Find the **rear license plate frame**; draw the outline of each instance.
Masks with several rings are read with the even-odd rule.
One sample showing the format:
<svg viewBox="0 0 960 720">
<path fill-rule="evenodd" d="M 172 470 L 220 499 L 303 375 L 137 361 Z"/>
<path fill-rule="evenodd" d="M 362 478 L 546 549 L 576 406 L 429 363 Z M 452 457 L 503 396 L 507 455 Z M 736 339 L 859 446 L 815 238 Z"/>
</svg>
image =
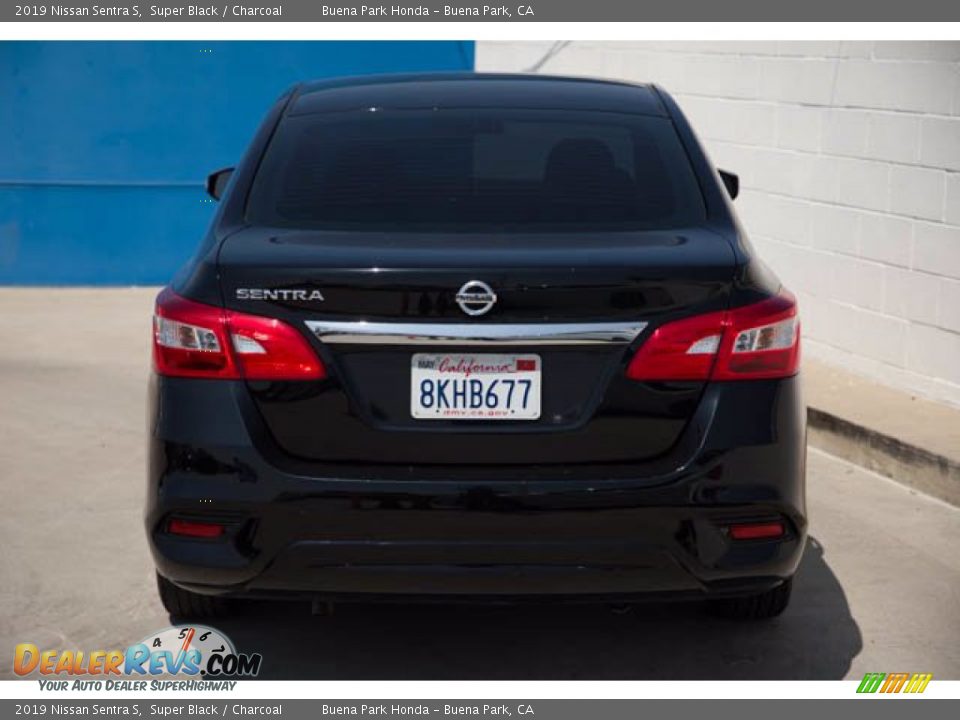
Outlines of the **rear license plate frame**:
<svg viewBox="0 0 960 720">
<path fill-rule="evenodd" d="M 410 392 L 410 413 L 415 420 L 497 421 L 535 421 L 540 418 L 542 409 L 542 357 L 533 353 L 452 353 L 415 353 L 411 358 Z"/>
</svg>

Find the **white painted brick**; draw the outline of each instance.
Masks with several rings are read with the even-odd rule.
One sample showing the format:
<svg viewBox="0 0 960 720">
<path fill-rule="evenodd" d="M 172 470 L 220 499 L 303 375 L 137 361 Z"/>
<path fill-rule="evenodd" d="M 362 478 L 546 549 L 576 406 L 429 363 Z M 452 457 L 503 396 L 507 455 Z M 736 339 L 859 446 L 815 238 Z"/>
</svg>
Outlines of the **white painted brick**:
<svg viewBox="0 0 960 720">
<path fill-rule="evenodd" d="M 761 82 L 760 87 L 761 97 L 788 102 L 823 105 L 829 104 L 833 85 L 835 60 L 782 58 L 762 60 Z"/>
<path fill-rule="evenodd" d="M 610 55 L 606 62 L 612 67 L 610 78 L 641 84 L 656 83 L 674 92 L 678 89 L 676 79 L 679 74 L 674 61 L 663 53 L 644 53 L 627 51 L 619 47 L 615 47 L 610 51 Z M 595 77 L 602 76 L 591 68 L 588 75 Z M 543 71 L 552 74 L 557 73 L 554 69 L 548 67 Z"/>
<path fill-rule="evenodd" d="M 900 268 L 887 267 L 886 272 L 883 311 L 891 315 L 933 325 L 937 323 L 938 311 L 939 285 L 936 277 Z"/>
<path fill-rule="evenodd" d="M 954 225 L 960 225 L 960 173 L 951 173 L 947 175 L 946 185 L 945 218 L 947 223 Z"/>
<path fill-rule="evenodd" d="M 813 179 L 809 192 L 813 198 L 825 202 L 835 203 L 878 211 L 886 210 L 891 168 L 888 164 L 865 160 L 850 158 L 820 156 L 814 166 Z"/>
<path fill-rule="evenodd" d="M 782 255 L 781 249 L 784 245 L 760 234 L 748 230 L 751 243 L 758 254 L 768 266 L 776 272 L 785 264 Z"/>
<path fill-rule="evenodd" d="M 762 247 L 758 247 L 760 255 L 777 274 L 786 287 L 796 292 L 805 292 L 818 295 L 823 294 L 829 282 L 829 275 L 823 271 L 823 256 L 818 253 L 812 253 L 799 246 L 764 239 Z"/>
<path fill-rule="evenodd" d="M 960 118 L 925 118 L 922 122 L 920 145 L 920 158 L 921 164 L 954 170 L 960 170 Z"/>
<path fill-rule="evenodd" d="M 910 265 L 913 241 L 913 223 L 906 219 L 884 214 L 865 213 L 861 221 L 860 255 L 863 257 L 906 268 Z"/>
<path fill-rule="evenodd" d="M 782 282 L 789 287 L 807 290 L 811 289 L 805 283 L 803 272 L 797 263 L 797 253 L 791 246 L 778 242 L 766 237 L 757 235 L 752 237 L 758 254 L 764 261 L 777 275 Z"/>
<path fill-rule="evenodd" d="M 921 121 L 919 116 L 900 113 L 873 112 L 869 114 L 867 134 L 868 138 L 868 155 L 877 159 L 910 164 L 919 160 L 920 130 Z"/>
<path fill-rule="evenodd" d="M 810 243 L 810 225 L 811 215 L 808 202 L 788 197 L 754 192 L 749 194 L 749 205 L 742 210 L 741 215 L 749 231 L 768 237 L 774 240 L 793 244 L 806 245 Z"/>
<path fill-rule="evenodd" d="M 759 63 L 755 58 L 719 55 L 688 55 L 681 58 L 682 74 L 680 75 L 681 91 L 689 93 L 728 98 L 756 98 L 759 94 L 759 84 L 760 70 Z"/>
<path fill-rule="evenodd" d="M 737 142 L 767 146 L 775 146 L 776 132 L 776 106 L 771 103 L 763 103 L 734 101 L 724 104 L 729 115 L 727 133 Z"/>
<path fill-rule="evenodd" d="M 822 117 L 824 112 L 821 108 L 796 105 L 778 105 L 776 119 L 777 127 L 777 145 L 782 148 L 809 151 L 819 151 L 820 147 Z"/>
<path fill-rule="evenodd" d="M 785 57 L 794 57 L 813 58 L 817 57 L 824 58 L 831 58 L 840 55 L 842 41 L 782 41 L 778 43 L 778 54 Z"/>
<path fill-rule="evenodd" d="M 774 236 L 788 243 L 799 245 L 810 245 L 811 214 L 809 210 L 810 202 L 785 196 L 770 196 L 773 201 L 771 205 L 779 221 L 777 232 Z"/>
<path fill-rule="evenodd" d="M 724 141 L 744 144 L 774 146 L 776 130 L 776 106 L 769 103 L 760 103 L 748 101 L 722 100 L 697 96 L 685 96 L 681 106 L 685 112 L 689 112 L 691 122 L 703 139 Z"/>
<path fill-rule="evenodd" d="M 894 213 L 932 220 L 940 220 L 943 215 L 945 188 L 945 175 L 942 171 L 916 167 L 893 165 L 891 169 L 890 208 Z"/>
<path fill-rule="evenodd" d="M 857 299 L 856 303 L 857 307 L 879 311 L 883 310 L 884 298 L 886 294 L 886 274 L 887 266 L 877 263 L 857 261 L 856 268 L 852 280 Z"/>
<path fill-rule="evenodd" d="M 951 331 L 920 324 L 912 324 L 907 335 L 907 368 L 923 375 L 939 378 L 954 383 L 960 384 L 960 364 L 957 360 L 960 356 L 960 335 Z"/>
<path fill-rule="evenodd" d="M 710 158 L 717 167 L 739 174 L 741 183 L 741 193 L 750 189 L 743 171 L 749 166 L 749 159 L 752 155 L 752 148 L 719 142 L 707 142 L 707 150 Z"/>
<path fill-rule="evenodd" d="M 933 113 L 949 113 L 953 104 L 951 93 L 945 89 L 952 87 L 956 79 L 957 66 L 950 63 L 915 63 L 891 61 L 848 60 L 839 62 L 835 94 L 832 99 L 838 106 L 872 108 Z"/>
<path fill-rule="evenodd" d="M 839 106 L 880 107 L 888 107 L 890 91 L 886 86 L 887 81 L 883 69 L 871 60 L 849 60 L 837 63 L 836 82 L 833 103 Z"/>
<path fill-rule="evenodd" d="M 779 54 L 782 43 L 774 41 L 746 41 L 733 43 L 724 41 L 711 43 L 716 50 L 718 48 L 724 52 L 731 52 L 731 46 L 735 47 L 737 52 L 741 54 L 752 55 L 775 55 Z"/>
<path fill-rule="evenodd" d="M 855 110 L 828 110 L 824 116 L 821 146 L 823 152 L 829 154 L 859 157 L 867 157 L 867 144 L 869 112 Z"/>
<path fill-rule="evenodd" d="M 621 43 L 645 51 L 656 51 L 672 53 L 736 55 L 778 55 L 780 43 L 773 41 L 739 41 L 735 42 L 725 41 L 643 41 L 637 42 Z"/>
<path fill-rule="evenodd" d="M 827 296 L 834 300 L 861 308 L 876 310 L 882 310 L 885 284 L 884 266 L 879 264 L 844 255 L 836 255 L 827 258 L 817 269 L 817 273 L 826 271 L 830 282 L 824 289 Z"/>
<path fill-rule="evenodd" d="M 853 209 L 844 207 L 814 203 L 810 205 L 811 219 L 811 245 L 818 248 L 851 255 L 857 255 L 859 248 L 861 218 L 863 213 Z"/>
<path fill-rule="evenodd" d="M 825 340 L 830 333 L 831 318 L 830 314 L 829 301 L 823 297 L 805 292 L 794 290 L 798 305 L 798 312 L 801 324 L 801 332 L 804 339 L 815 339 Z"/>
<path fill-rule="evenodd" d="M 874 42 L 870 41 L 843 41 L 840 43 L 839 56 L 847 58 L 868 58 L 872 56 Z"/>
<path fill-rule="evenodd" d="M 805 334 L 816 339 L 837 347 L 847 349 L 851 340 L 845 326 L 847 312 L 847 306 L 841 305 L 832 299 L 826 298 L 816 314 L 817 322 L 815 326 L 808 325 Z"/>
<path fill-rule="evenodd" d="M 940 278 L 939 283 L 940 303 L 939 310 L 938 325 L 943 328 L 960 333 L 960 280 Z M 956 362 L 960 365 L 960 355 Z"/>
<path fill-rule="evenodd" d="M 868 356 L 897 367 L 903 367 L 906 362 L 906 354 L 904 343 L 909 326 L 907 322 L 901 319 L 868 311 L 853 309 L 846 325 L 855 339 L 852 349 L 859 354 Z"/>
<path fill-rule="evenodd" d="M 591 77 L 599 76 L 611 79 L 633 81 L 633 57 L 615 48 L 607 48 L 602 50 L 594 51 L 596 59 L 590 61 L 586 73 L 582 69 L 584 55 L 570 57 L 565 59 L 566 64 L 563 69 L 549 68 L 550 62 L 546 63 L 544 72 L 556 73 L 581 74 Z M 647 76 L 638 78 L 641 83 L 658 82 Z M 599 68 L 599 72 L 594 71 L 593 67 Z M 557 56 L 563 56 L 563 50 Z M 578 72 L 574 69 L 580 68 Z"/>
<path fill-rule="evenodd" d="M 953 62 L 960 60 L 960 42 L 950 41 L 887 41 L 874 43 L 873 57 L 879 59 L 934 60 Z"/>
<path fill-rule="evenodd" d="M 644 83 L 650 82 L 659 84 L 676 96 L 682 93 L 680 79 L 682 75 L 682 67 L 676 58 L 671 57 L 664 53 L 647 53 L 619 51 L 620 59 L 618 65 L 621 79 L 633 82 Z"/>
<path fill-rule="evenodd" d="M 768 195 L 765 193 L 742 187 L 735 204 L 737 214 L 749 235 L 753 236 L 768 235 L 769 226 Z"/>
<path fill-rule="evenodd" d="M 602 49 L 583 47 L 576 43 L 572 43 L 554 55 L 541 66 L 540 72 L 547 73 L 583 76 L 622 77 L 622 56 L 612 47 Z M 527 72 L 530 65 L 520 69 Z M 543 54 L 534 61 L 539 61 Z"/>
<path fill-rule="evenodd" d="M 960 73 L 958 73 L 954 81 L 953 88 L 953 115 L 960 115 Z"/>
<path fill-rule="evenodd" d="M 732 149 L 723 143 L 713 143 L 713 147 L 721 148 L 724 156 L 735 161 L 736 165 L 728 163 L 726 169 L 739 173 L 742 187 L 779 194 L 803 195 L 803 191 L 810 183 L 814 157 L 809 155 L 756 146 L 736 146 Z M 712 147 L 711 154 L 715 154 Z"/>
<path fill-rule="evenodd" d="M 701 141 L 709 142 L 715 138 L 708 129 L 701 127 L 702 123 L 709 119 L 712 111 L 718 101 L 716 99 L 697 95 L 674 93 L 674 98 L 692 125 Z"/>
<path fill-rule="evenodd" d="M 960 279 L 960 227 L 949 225 L 920 222 L 915 224 L 913 267 L 922 271 L 950 277 Z"/>
<path fill-rule="evenodd" d="M 746 188 L 741 185 L 741 190 L 735 202 L 736 212 L 742 224 L 750 236 L 763 235 L 763 228 L 757 223 L 762 221 L 762 217 L 758 222 L 758 214 L 763 212 L 763 205 L 765 201 L 765 194 Z"/>
<path fill-rule="evenodd" d="M 514 72 L 530 66 L 554 45 L 552 41 L 506 42 L 495 41 L 477 42 L 476 49 L 476 70 L 494 72 L 500 71 L 507 72 Z"/>
<path fill-rule="evenodd" d="M 831 302 L 828 311 L 832 316 L 829 342 L 852 353 L 873 358 L 897 367 L 903 367 L 906 361 L 905 341 L 907 337 L 908 323 L 901 319 L 837 302 Z"/>
<path fill-rule="evenodd" d="M 785 152 L 780 154 L 781 161 L 779 166 L 784 174 L 777 184 L 779 188 L 778 192 L 802 198 L 809 199 L 813 198 L 813 191 L 816 181 L 816 168 L 818 156 L 810 153 L 790 152 Z"/>
</svg>

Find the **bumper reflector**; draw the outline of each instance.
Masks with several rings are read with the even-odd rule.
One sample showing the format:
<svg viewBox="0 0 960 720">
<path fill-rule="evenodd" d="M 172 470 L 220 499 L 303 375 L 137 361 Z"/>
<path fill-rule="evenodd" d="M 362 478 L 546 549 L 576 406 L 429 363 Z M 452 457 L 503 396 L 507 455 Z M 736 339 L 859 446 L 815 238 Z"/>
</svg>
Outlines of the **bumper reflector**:
<svg viewBox="0 0 960 720">
<path fill-rule="evenodd" d="M 752 523 L 745 523 L 728 526 L 729 537 L 734 540 L 771 539 L 782 537 L 785 533 L 783 522 L 776 522 Z"/>
<path fill-rule="evenodd" d="M 210 539 L 219 537 L 224 534 L 225 528 L 223 524 L 210 522 L 187 520 L 179 518 L 170 518 L 167 529 L 170 534 L 189 537 Z"/>
</svg>

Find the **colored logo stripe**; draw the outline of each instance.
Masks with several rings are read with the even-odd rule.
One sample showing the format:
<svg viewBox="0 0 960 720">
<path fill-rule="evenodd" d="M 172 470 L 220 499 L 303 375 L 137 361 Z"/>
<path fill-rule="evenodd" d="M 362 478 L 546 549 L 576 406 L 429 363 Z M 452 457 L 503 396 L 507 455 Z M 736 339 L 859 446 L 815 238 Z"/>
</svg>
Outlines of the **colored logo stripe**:
<svg viewBox="0 0 960 720">
<path fill-rule="evenodd" d="M 931 673 L 915 673 L 910 680 L 904 692 L 911 693 L 923 693 L 927 685 L 933 677 Z"/>
<path fill-rule="evenodd" d="M 869 694 L 878 692 L 887 694 L 894 693 L 923 693 L 933 676 L 929 673 L 892 673 L 888 674 L 882 673 L 866 673 L 858 687 L 856 692 Z"/>
<path fill-rule="evenodd" d="M 888 675 L 886 680 L 880 690 L 881 693 L 894 693 L 899 692 L 908 678 L 908 673 L 892 673 Z"/>
<path fill-rule="evenodd" d="M 875 693 L 879 688 L 881 683 L 885 677 L 885 673 L 866 673 L 860 685 L 857 690 L 857 693 Z"/>
</svg>

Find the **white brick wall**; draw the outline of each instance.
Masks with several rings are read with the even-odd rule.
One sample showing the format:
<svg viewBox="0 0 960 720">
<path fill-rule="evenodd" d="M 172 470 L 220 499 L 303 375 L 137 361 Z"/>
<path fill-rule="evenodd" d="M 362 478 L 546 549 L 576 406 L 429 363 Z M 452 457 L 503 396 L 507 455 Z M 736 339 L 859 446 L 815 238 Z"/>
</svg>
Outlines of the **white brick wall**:
<svg viewBox="0 0 960 720">
<path fill-rule="evenodd" d="M 528 71 L 552 49 L 557 51 L 537 71 L 659 83 L 673 94 L 690 118 L 717 165 L 740 173 L 742 193 L 736 205 L 756 247 L 800 298 L 807 352 L 878 378 L 890 384 L 960 405 L 960 42 L 649 42 L 627 43 L 573 42 L 559 48 L 548 42 L 478 42 L 477 70 Z"/>
</svg>

